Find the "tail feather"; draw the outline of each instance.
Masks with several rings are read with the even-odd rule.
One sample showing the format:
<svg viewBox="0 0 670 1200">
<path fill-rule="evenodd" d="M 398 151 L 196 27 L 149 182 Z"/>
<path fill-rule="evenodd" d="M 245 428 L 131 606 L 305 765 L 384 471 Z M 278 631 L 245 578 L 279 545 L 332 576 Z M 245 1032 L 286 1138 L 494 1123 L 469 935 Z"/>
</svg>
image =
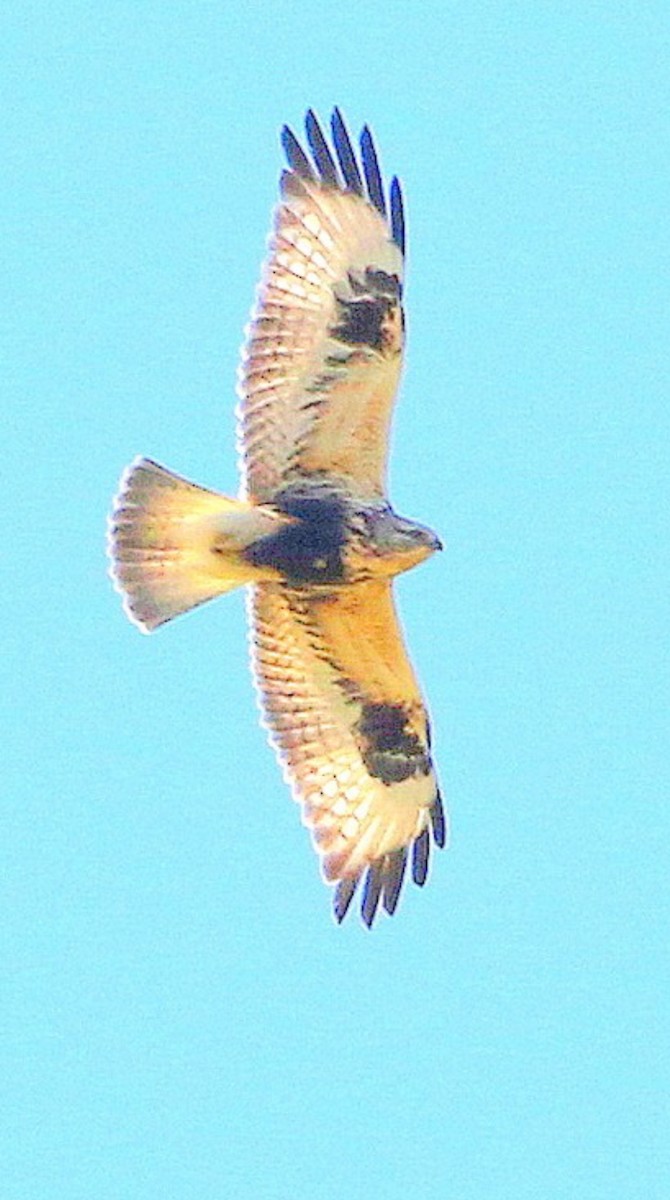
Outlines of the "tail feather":
<svg viewBox="0 0 670 1200">
<path fill-rule="evenodd" d="M 235 500 L 193 484 L 147 458 L 138 458 L 124 471 L 109 522 L 108 553 L 111 560 L 110 574 L 118 591 L 122 594 L 127 615 L 143 632 L 148 632 L 184 612 L 251 580 L 254 572 L 242 559 L 240 551 L 258 532 L 259 521 L 271 521 L 247 502 Z"/>
</svg>

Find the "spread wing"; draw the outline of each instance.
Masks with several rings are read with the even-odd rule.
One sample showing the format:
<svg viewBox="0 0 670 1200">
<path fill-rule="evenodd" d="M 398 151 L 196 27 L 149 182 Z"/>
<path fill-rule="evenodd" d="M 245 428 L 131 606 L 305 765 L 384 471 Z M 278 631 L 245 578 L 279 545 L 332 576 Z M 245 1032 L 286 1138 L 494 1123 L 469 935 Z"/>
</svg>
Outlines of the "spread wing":
<svg viewBox="0 0 670 1200">
<path fill-rule="evenodd" d="M 319 595 L 279 585 L 263 584 L 250 591 L 252 662 L 267 729 L 321 859 L 326 880 L 337 883 L 334 902 L 336 920 L 343 920 L 359 882 L 365 872 L 361 912 L 370 927 L 380 902 L 390 915 L 395 911 L 410 849 L 414 882 L 422 886 L 427 876 L 432 824 L 434 842 L 443 847 L 446 839 L 445 816 L 431 760 L 428 717 L 404 647 L 394 608 L 390 582 L 374 581 Z"/>
<path fill-rule="evenodd" d="M 283 142 L 290 167 L 281 177 L 281 200 L 275 212 L 273 233 L 242 358 L 239 377 L 238 435 L 243 494 L 262 502 L 271 499 L 284 484 L 306 473 L 321 471 L 346 478 L 360 497 L 384 494 L 391 410 L 401 371 L 404 329 L 401 301 L 404 246 L 404 223 L 401 190 L 396 178 L 391 183 L 387 204 L 374 145 L 367 126 L 360 137 L 360 167 L 338 109 L 331 118 L 334 156 L 312 111 L 308 112 L 305 124 L 313 165 L 290 130 L 284 129 Z"/>
</svg>

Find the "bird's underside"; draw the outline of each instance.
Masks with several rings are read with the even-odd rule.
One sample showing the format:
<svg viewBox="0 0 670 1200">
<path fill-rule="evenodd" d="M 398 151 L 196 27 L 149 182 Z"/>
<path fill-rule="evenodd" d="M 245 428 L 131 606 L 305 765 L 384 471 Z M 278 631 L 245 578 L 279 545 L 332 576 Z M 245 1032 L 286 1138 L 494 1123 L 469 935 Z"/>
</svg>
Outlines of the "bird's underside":
<svg viewBox="0 0 670 1200">
<path fill-rule="evenodd" d="M 404 336 L 402 305 L 404 222 L 400 187 L 392 180 L 388 206 L 370 133 L 364 129 L 357 158 L 337 109 L 332 118 L 333 153 L 311 111 L 306 123 L 311 160 L 287 128 L 282 135 L 290 169 L 282 174 L 280 202 L 240 370 L 238 426 L 242 482 L 238 501 L 196 486 L 148 459 L 137 459 L 123 476 L 110 524 L 111 571 L 129 617 L 144 631 L 241 584 L 247 584 L 252 664 L 265 725 L 319 855 L 326 880 L 335 885 L 334 914 L 341 922 L 361 881 L 363 921 L 371 926 L 380 905 L 391 915 L 395 910 L 408 861 L 416 884 L 426 882 L 431 839 L 440 847 L 446 842 L 445 815 L 432 763 L 428 717 L 393 608 L 392 579 L 440 548 L 432 531 L 396 515 L 386 499 L 386 467 L 391 410 L 400 374 Z"/>
</svg>

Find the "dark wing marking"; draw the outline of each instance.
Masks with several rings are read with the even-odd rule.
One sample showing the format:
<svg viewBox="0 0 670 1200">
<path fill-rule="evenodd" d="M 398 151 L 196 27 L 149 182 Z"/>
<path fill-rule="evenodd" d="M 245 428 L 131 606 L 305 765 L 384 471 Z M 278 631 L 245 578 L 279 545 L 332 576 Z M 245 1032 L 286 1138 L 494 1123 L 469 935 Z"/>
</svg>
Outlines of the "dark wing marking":
<svg viewBox="0 0 670 1200">
<path fill-rule="evenodd" d="M 339 109 L 335 108 L 332 115 L 331 124 L 333 139 L 341 171 L 348 189 L 360 196 L 364 195 L 363 181 L 348 133 Z"/>
<path fill-rule="evenodd" d="M 306 116 L 306 132 L 313 158 L 322 181 L 327 187 L 340 188 L 340 182 L 336 166 L 329 147 L 314 112 L 310 108 Z"/>
<path fill-rule="evenodd" d="M 366 181 L 369 198 L 371 202 L 384 218 L 386 217 L 386 206 L 383 185 L 375 147 L 369 127 L 365 126 L 361 135 L 361 147 L 364 173 Z"/>
<path fill-rule="evenodd" d="M 310 163 L 299 142 L 289 127 L 285 125 L 282 130 L 281 139 L 287 160 L 292 170 L 299 176 L 310 181 L 314 180 L 315 176 Z"/>
<path fill-rule="evenodd" d="M 393 177 L 391 184 L 390 193 L 391 215 L 393 238 L 396 243 L 404 256 L 405 252 L 405 225 L 403 201 L 401 188 L 397 177 Z"/>
<path fill-rule="evenodd" d="M 434 839 L 437 846 L 441 848 L 445 846 L 447 834 L 446 820 L 442 798 L 438 789 L 436 798 L 430 810 L 431 821 Z"/>
<path fill-rule="evenodd" d="M 427 876 L 430 850 L 430 841 L 427 827 L 426 827 L 415 841 L 413 846 L 412 869 L 413 880 L 417 885 L 422 886 L 425 882 Z"/>
<path fill-rule="evenodd" d="M 403 847 L 387 856 L 384 886 L 383 906 L 389 915 L 393 915 L 397 905 L 404 877 L 407 859 L 407 848 Z"/>
</svg>

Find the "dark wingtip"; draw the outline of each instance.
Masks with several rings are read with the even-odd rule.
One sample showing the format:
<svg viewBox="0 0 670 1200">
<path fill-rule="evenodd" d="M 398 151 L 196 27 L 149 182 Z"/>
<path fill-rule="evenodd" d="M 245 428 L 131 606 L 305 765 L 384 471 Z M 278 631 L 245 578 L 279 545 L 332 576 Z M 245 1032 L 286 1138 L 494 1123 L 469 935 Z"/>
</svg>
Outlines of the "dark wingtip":
<svg viewBox="0 0 670 1200">
<path fill-rule="evenodd" d="M 384 876 L 383 860 L 371 863 L 366 876 L 361 906 L 361 912 L 362 918 L 367 927 L 371 928 L 375 918 L 381 894 Z"/>
<path fill-rule="evenodd" d="M 360 137 L 360 142 L 364 173 L 370 201 L 383 217 L 387 217 L 386 206 L 380 169 L 373 138 L 369 127 L 365 124 Z"/>
<path fill-rule="evenodd" d="M 435 843 L 440 848 L 444 848 L 446 841 L 446 824 L 445 813 L 441 795 L 438 790 L 436 797 L 430 810 L 430 815 Z"/>
<path fill-rule="evenodd" d="M 305 123 L 307 138 L 315 164 L 322 182 L 327 185 L 340 189 L 340 181 L 337 170 L 331 151 L 325 138 L 319 122 L 313 110 L 309 109 L 306 114 Z"/>
<path fill-rule="evenodd" d="M 361 918 L 368 928 L 372 927 L 378 912 L 380 901 L 387 914 L 393 915 L 396 910 L 403 883 L 408 854 L 407 847 L 402 847 L 398 850 L 390 853 L 372 862 L 368 868 L 361 903 Z M 349 910 L 362 874 L 360 872 L 354 876 L 341 879 L 337 884 L 333 900 L 333 914 L 338 924 L 342 923 Z"/>
<path fill-rule="evenodd" d="M 336 888 L 333 903 L 333 912 L 336 920 L 340 925 L 345 917 L 349 909 L 361 875 L 358 874 L 354 876 L 340 880 Z"/>
<path fill-rule="evenodd" d="M 363 181 L 350 138 L 343 118 L 340 109 L 335 107 L 331 116 L 331 129 L 336 153 L 343 178 L 348 189 L 358 195 L 363 196 Z"/>
<path fill-rule="evenodd" d="M 427 826 L 414 841 L 412 853 L 412 876 L 415 883 L 419 886 L 424 886 L 427 877 L 430 853 L 430 838 Z"/>
<path fill-rule="evenodd" d="M 405 254 L 406 240 L 406 235 L 402 192 L 399 180 L 394 176 L 391 182 L 390 191 L 390 201 L 392 233 L 393 239 L 403 255 Z"/>
<path fill-rule="evenodd" d="M 281 134 L 281 142 L 289 165 L 294 172 L 304 178 L 311 180 L 315 179 L 312 167 L 298 140 L 288 126 L 284 124 Z"/>
<path fill-rule="evenodd" d="M 405 225 L 402 192 L 398 179 L 394 177 L 390 186 L 388 208 L 377 153 L 370 127 L 365 125 L 360 136 L 360 154 L 362 172 L 340 109 L 336 106 L 331 113 L 331 130 L 334 153 L 327 141 L 314 110 L 308 108 L 305 118 L 305 128 L 311 159 L 287 124 L 281 130 L 281 141 L 291 172 L 303 179 L 313 182 L 320 181 L 324 186 L 347 190 L 366 198 L 386 220 L 390 220 L 392 239 L 404 255 L 405 251 Z"/>
<path fill-rule="evenodd" d="M 379 910 L 380 901 L 387 915 L 392 916 L 396 911 L 404 880 L 408 858 L 409 847 L 404 846 L 375 860 L 369 865 L 365 879 L 361 904 L 361 917 L 367 927 L 371 928 Z M 412 852 L 411 871 L 414 883 L 423 888 L 428 875 L 431 844 L 430 829 L 427 825 L 414 840 L 411 847 Z M 348 912 L 362 873 L 342 879 L 337 884 L 333 902 L 333 910 L 336 921 L 340 924 Z M 429 812 L 435 844 L 441 848 L 446 844 L 447 824 L 442 798 L 438 791 Z"/>
<path fill-rule="evenodd" d="M 400 849 L 388 855 L 384 875 L 383 898 L 383 907 L 390 916 L 394 914 L 397 906 L 404 878 L 407 859 L 407 847 L 401 847 Z"/>
</svg>

